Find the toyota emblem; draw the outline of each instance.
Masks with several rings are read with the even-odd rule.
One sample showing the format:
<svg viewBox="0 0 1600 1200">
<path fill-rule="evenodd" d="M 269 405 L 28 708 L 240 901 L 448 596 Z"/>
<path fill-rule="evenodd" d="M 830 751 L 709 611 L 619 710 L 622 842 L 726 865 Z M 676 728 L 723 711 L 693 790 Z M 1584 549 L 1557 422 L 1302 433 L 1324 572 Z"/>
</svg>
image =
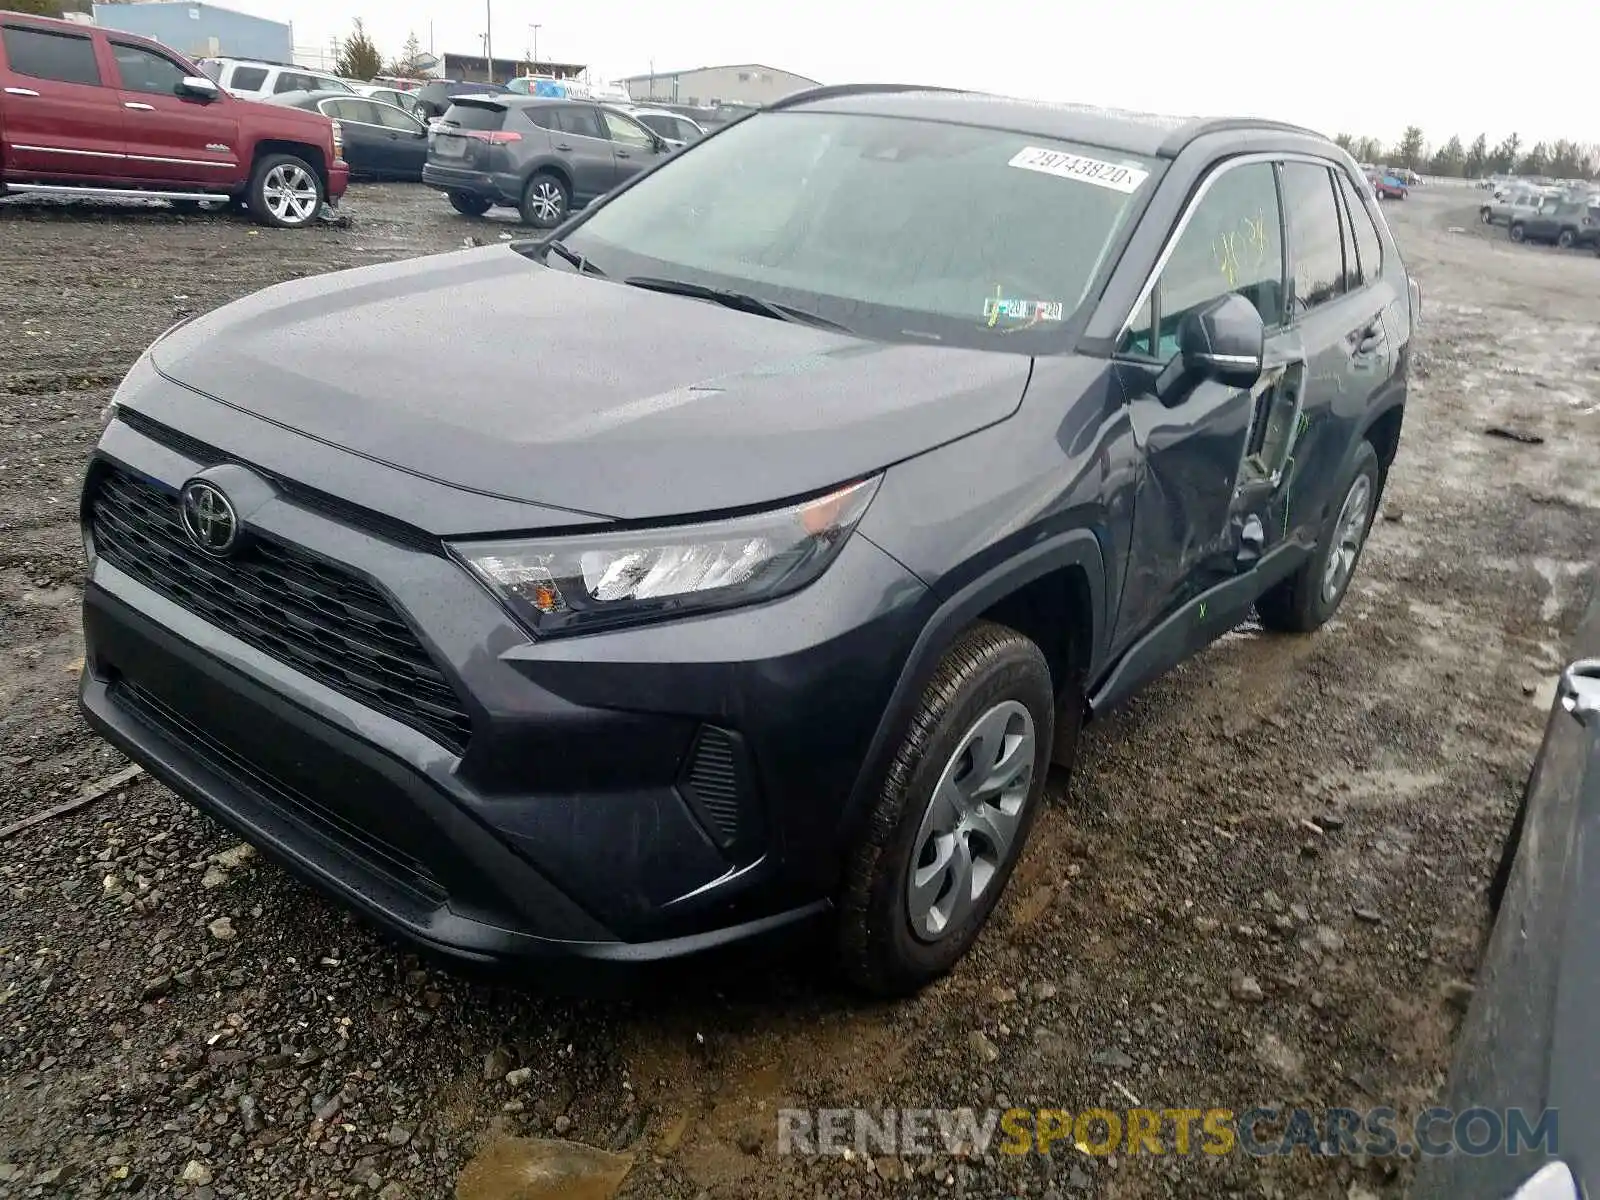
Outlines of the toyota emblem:
<svg viewBox="0 0 1600 1200">
<path fill-rule="evenodd" d="M 181 497 L 181 518 L 184 529 L 191 541 L 203 552 L 216 557 L 225 557 L 235 548 L 239 534 L 239 522 L 233 506 L 225 494 L 215 486 L 203 480 L 196 479 L 185 485 Z"/>
</svg>

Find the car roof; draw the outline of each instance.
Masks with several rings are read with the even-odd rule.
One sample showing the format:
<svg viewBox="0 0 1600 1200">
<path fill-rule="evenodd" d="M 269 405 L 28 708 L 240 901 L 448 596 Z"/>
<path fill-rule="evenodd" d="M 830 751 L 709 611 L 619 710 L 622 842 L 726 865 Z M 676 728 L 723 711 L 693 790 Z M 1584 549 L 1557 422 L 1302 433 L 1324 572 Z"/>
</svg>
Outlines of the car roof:
<svg viewBox="0 0 1600 1200">
<path fill-rule="evenodd" d="M 914 118 L 973 125 L 1112 148 L 1143 155 L 1173 157 L 1194 139 L 1210 134 L 1238 130 L 1266 130 L 1325 140 L 1323 135 L 1295 125 L 1252 118 L 1206 118 L 1149 113 L 1087 105 L 1029 100 L 947 88 L 906 85 L 843 85 L 806 90 L 766 106 L 770 110 L 804 110 Z"/>
</svg>

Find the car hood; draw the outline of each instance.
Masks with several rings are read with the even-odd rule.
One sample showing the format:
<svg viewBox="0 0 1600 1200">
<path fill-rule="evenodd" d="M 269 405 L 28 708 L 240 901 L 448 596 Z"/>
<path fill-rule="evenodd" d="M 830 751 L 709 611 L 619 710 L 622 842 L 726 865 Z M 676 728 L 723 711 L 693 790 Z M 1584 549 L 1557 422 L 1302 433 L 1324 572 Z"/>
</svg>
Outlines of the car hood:
<svg viewBox="0 0 1600 1200">
<path fill-rule="evenodd" d="M 302 279 L 268 289 L 174 330 L 151 349 L 154 365 L 167 379 L 283 427 L 417 475 L 495 496 L 618 519 L 645 519 L 763 505 L 857 478 L 1003 419 L 1017 410 L 1032 363 L 1021 354 L 874 342 L 542 266 L 505 247 L 491 247 Z"/>
</svg>

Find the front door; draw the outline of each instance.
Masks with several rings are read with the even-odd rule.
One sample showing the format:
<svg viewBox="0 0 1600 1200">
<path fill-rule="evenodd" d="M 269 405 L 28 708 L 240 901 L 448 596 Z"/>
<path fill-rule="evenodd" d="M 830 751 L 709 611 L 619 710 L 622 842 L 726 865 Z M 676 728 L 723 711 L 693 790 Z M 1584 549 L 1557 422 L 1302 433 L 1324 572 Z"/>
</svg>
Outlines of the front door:
<svg viewBox="0 0 1600 1200">
<path fill-rule="evenodd" d="M 364 178 L 382 178 L 388 174 L 389 161 L 393 151 L 391 138 L 380 122 L 376 104 L 353 95 L 323 99 L 318 106 L 321 113 L 340 122 L 343 139 L 344 157 L 354 175 Z"/>
<path fill-rule="evenodd" d="M 1278 192 L 1272 163 L 1256 162 L 1220 169 L 1193 208 L 1151 296 L 1119 343 L 1117 369 L 1127 395 L 1131 428 L 1144 460 L 1135 498 L 1131 544 L 1112 649 L 1114 655 L 1207 588 L 1252 565 L 1263 549 L 1268 534 L 1256 510 L 1262 501 L 1248 462 L 1253 443 L 1274 414 L 1293 402 L 1304 375 L 1304 356 L 1297 333 L 1285 326 L 1285 259 Z M 1155 395 L 1154 382 L 1162 367 L 1177 353 L 1180 324 L 1189 311 L 1232 291 L 1253 302 L 1267 326 L 1266 370 L 1258 386 L 1244 390 L 1204 381 L 1171 409 Z"/>
<path fill-rule="evenodd" d="M 0 24 L 0 96 L 5 116 L 0 123 L 0 152 L 12 181 L 67 182 L 109 186 L 120 184 L 125 167 L 123 119 L 115 89 L 108 85 L 91 35 L 32 26 L 19 21 Z"/>
<path fill-rule="evenodd" d="M 616 184 L 617 172 L 613 146 L 598 107 L 584 104 L 565 104 L 556 107 L 551 119 L 553 147 L 567 166 L 573 181 L 574 204 L 585 203 L 609 191 Z"/>
<path fill-rule="evenodd" d="M 616 163 L 617 183 L 621 184 L 654 164 L 657 157 L 658 140 L 640 124 L 622 115 L 606 110 L 603 114 L 613 146 Z"/>
<path fill-rule="evenodd" d="M 118 99 L 122 107 L 130 178 L 157 184 L 223 192 L 239 175 L 237 101 L 221 93 L 209 100 L 188 98 L 179 94 L 181 80 L 196 73 L 176 59 L 145 46 L 112 39 L 108 42 L 119 79 Z"/>
</svg>

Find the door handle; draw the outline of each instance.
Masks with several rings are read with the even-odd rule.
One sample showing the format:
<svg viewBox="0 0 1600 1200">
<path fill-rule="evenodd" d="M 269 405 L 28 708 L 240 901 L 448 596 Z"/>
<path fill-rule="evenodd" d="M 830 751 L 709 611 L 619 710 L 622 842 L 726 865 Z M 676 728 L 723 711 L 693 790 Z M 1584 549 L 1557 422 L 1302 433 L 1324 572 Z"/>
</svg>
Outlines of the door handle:
<svg viewBox="0 0 1600 1200">
<path fill-rule="evenodd" d="M 124 107 L 131 110 L 146 111 L 154 111 L 154 106 L 150 104 L 141 102 L 124 102 Z"/>
<path fill-rule="evenodd" d="M 38 98 L 41 94 L 36 91 L 31 89 L 15 87 L 6 87 L 4 90 L 5 94 Z"/>
<path fill-rule="evenodd" d="M 557 150 L 562 151 L 569 152 L 573 150 L 572 145 L 567 143 L 558 143 L 555 147 Z"/>
<path fill-rule="evenodd" d="M 627 158 L 631 156 L 628 151 L 621 149 L 616 149 L 615 152 L 616 157 L 623 158 Z"/>
</svg>

